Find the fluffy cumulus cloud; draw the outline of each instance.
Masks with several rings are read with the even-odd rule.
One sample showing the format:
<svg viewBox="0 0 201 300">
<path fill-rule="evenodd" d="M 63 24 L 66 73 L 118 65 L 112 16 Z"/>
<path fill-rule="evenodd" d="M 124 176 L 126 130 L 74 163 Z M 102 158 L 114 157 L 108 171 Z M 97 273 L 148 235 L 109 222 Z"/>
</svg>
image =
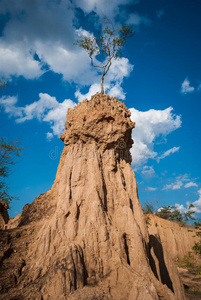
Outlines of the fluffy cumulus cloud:
<svg viewBox="0 0 201 300">
<path fill-rule="evenodd" d="M 188 78 L 185 78 L 185 79 L 182 84 L 181 87 L 181 93 L 184 94 L 188 94 L 194 92 L 195 88 L 194 87 L 190 85 L 190 82 Z"/>
<path fill-rule="evenodd" d="M 1 77 L 8 77 L 13 75 L 18 76 L 22 75 L 26 78 L 31 79 L 39 77 L 44 72 L 43 67 L 44 63 L 48 63 L 46 60 L 46 52 L 40 52 L 41 48 L 40 45 L 42 44 L 44 48 L 42 49 L 46 50 L 54 45 L 58 48 L 68 49 L 68 51 L 72 51 L 72 44 L 74 37 L 74 31 L 72 27 L 72 21 L 74 17 L 70 1 L 62 1 L 58 4 L 57 2 L 44 0 L 42 2 L 38 0 L 32 1 L 20 0 L 16 2 L 15 0 L 8 1 L 2 0 L 1 2 L 0 13 L 3 15 L 9 15 L 9 18 L 5 24 L 4 30 L 0 40 L 0 51 Z M 38 54 L 39 60 L 35 59 L 35 54 Z M 58 55 L 59 54 L 53 50 L 53 55 Z M 54 65 L 49 68 L 54 70 Z"/>
<path fill-rule="evenodd" d="M 7 43 L 1 43 L 0 46 L 0 61 L 1 69 L 0 71 L 1 77 L 8 79 L 10 78 L 10 75 L 20 76 L 23 75 L 24 77 L 28 79 L 32 79 L 40 77 L 44 72 L 45 71 L 41 70 L 41 65 L 39 61 L 34 60 L 29 48 L 23 49 L 23 45 L 12 44 L 8 46 Z"/>
<path fill-rule="evenodd" d="M 189 176 L 188 174 L 183 174 L 185 175 L 180 175 L 173 179 L 171 183 L 167 184 L 163 187 L 163 190 L 177 190 L 183 188 L 181 187 L 188 188 L 193 187 L 197 187 L 198 185 L 193 181 L 192 180 Z"/>
<path fill-rule="evenodd" d="M 188 210 L 189 209 L 182 204 L 180 204 L 176 203 L 175 206 L 177 210 L 178 210 L 183 214 L 187 212 Z"/>
<path fill-rule="evenodd" d="M 170 184 L 166 184 L 163 189 L 164 190 L 171 190 L 169 189 L 173 190 L 177 190 L 179 189 L 183 186 L 183 182 L 180 180 L 176 180 L 176 181 Z"/>
<path fill-rule="evenodd" d="M 196 213 L 201 213 L 201 189 L 200 189 L 197 191 L 198 195 L 198 200 L 197 200 L 193 202 L 192 201 L 193 206 L 190 210 Z M 176 203 L 175 206 L 180 212 L 181 210 L 181 213 L 184 213 L 188 211 L 188 209 L 190 202 L 186 202 L 186 207 L 182 204 L 180 204 Z"/>
<path fill-rule="evenodd" d="M 47 139 L 50 140 L 55 135 L 59 136 L 62 132 L 64 130 L 64 126 L 66 117 L 66 113 L 68 108 L 72 108 L 76 105 L 72 100 L 66 99 L 61 103 L 58 102 L 55 97 L 53 97 L 47 94 L 39 93 L 39 100 L 32 103 L 23 107 L 17 106 L 18 101 L 17 97 L 1 97 L 0 102 L 1 106 L 4 108 L 5 112 L 9 114 L 10 117 L 15 117 L 16 123 L 22 123 L 26 121 L 36 119 L 39 121 L 48 122 L 52 131 L 47 133 Z"/>
<path fill-rule="evenodd" d="M 136 110 L 134 107 L 130 109 L 131 113 L 131 117 L 132 121 L 136 123 L 133 133 L 134 144 L 131 150 L 132 155 L 133 159 L 133 165 L 137 167 L 138 166 L 144 163 L 149 159 L 157 159 L 158 153 L 154 149 L 154 145 L 157 139 L 162 136 L 165 137 L 172 132 L 177 129 L 181 126 L 181 116 L 173 114 L 173 109 L 174 108 L 170 107 L 164 110 L 156 110 L 152 109 L 144 112 Z M 167 153 L 165 154 L 163 158 L 169 155 Z M 168 150 L 168 151 L 170 155 L 170 150 Z"/>
<path fill-rule="evenodd" d="M 76 7 L 81 7 L 87 14 L 94 10 L 97 14 L 101 14 L 105 8 L 108 11 L 106 15 L 110 15 L 114 16 L 119 10 L 119 5 L 124 5 L 134 1 L 129 0 L 125 1 L 121 0 L 117 0 L 109 2 L 105 0 L 98 1 L 94 0 L 92 1 L 86 0 L 80 1 L 60 0 L 62 1 L 36 0 L 32 1 L 20 0 L 16 2 L 15 0 L 1 0 L 0 13 L 6 17 L 9 15 L 5 23 L 4 29 L 0 38 L 0 63 L 1 67 L 0 74 L 0 78 L 7 80 L 11 80 L 13 76 L 23 76 L 27 79 L 39 78 L 45 72 L 49 70 L 62 75 L 65 81 L 76 83 L 79 87 L 83 87 L 91 85 L 96 85 L 100 80 L 100 74 L 97 69 L 91 66 L 89 57 L 84 50 L 73 45 L 80 34 L 91 35 L 82 28 L 78 29 L 74 26 L 76 22 Z M 109 92 L 111 89 L 115 94 L 123 99 L 124 95 L 121 85 L 122 81 L 119 77 L 126 77 L 132 67 L 126 59 L 122 58 L 117 64 L 114 63 L 110 71 L 110 78 L 113 77 L 112 83 L 110 79 L 106 83 Z M 120 72 L 125 75 L 120 76 Z"/>
<path fill-rule="evenodd" d="M 0 11 L 3 14 L 9 13 L 11 17 L 6 24 L 4 30 L 3 34 L 0 39 L 0 66 L 1 64 L 0 77 L 8 80 L 15 76 L 23 76 L 27 79 L 32 79 L 40 77 L 43 73 L 49 70 L 62 75 L 64 80 L 77 83 L 80 85 L 89 85 L 95 82 L 97 75 L 97 71 L 91 67 L 89 58 L 85 51 L 73 45 L 80 33 L 73 25 L 73 21 L 75 17 L 73 7 L 70 1 L 50 1 L 46 0 L 42 1 L 37 0 L 33 1 L 20 0 L 16 6 L 16 1 L 11 0 L 8 6 L 8 1 L 2 0 Z"/>
</svg>

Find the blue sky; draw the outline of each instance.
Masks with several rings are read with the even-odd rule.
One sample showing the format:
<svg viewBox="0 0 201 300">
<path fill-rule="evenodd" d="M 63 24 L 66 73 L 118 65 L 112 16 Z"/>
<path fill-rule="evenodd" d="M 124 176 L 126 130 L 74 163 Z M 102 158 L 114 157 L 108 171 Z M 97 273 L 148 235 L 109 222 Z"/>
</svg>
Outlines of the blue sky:
<svg viewBox="0 0 201 300">
<path fill-rule="evenodd" d="M 98 0 L 37 0 L 33 1 L 21 0 L 0 0 L 0 79 L 7 82 L 7 89 L 1 89 L 0 101 L 1 105 L 0 124 L 0 136 L 12 140 L 21 139 L 21 144 L 24 148 L 23 156 L 15 166 L 15 170 L 9 179 L 12 195 L 19 196 L 20 200 L 12 203 L 10 211 L 11 218 L 19 214 L 26 203 L 31 203 L 39 194 L 47 191 L 53 184 L 63 144 L 59 137 L 63 130 L 67 109 L 100 90 L 100 73 L 90 65 L 90 60 L 85 52 L 73 44 L 80 35 L 93 33 L 103 25 L 105 16 L 111 19 L 117 28 L 124 23 L 134 25 L 135 35 L 128 41 L 124 50 L 124 56 L 113 64 L 105 79 L 105 92 L 122 100 L 132 112 L 132 120 L 136 122 L 136 127 L 133 131 L 134 146 L 131 150 L 133 161 L 131 167 L 135 170 L 141 203 L 148 201 L 158 208 L 165 205 L 175 205 L 184 212 L 189 202 L 194 203 L 197 217 L 201 217 L 201 182 L 200 178 L 201 160 L 200 156 L 201 66 L 200 54 L 201 50 L 200 34 L 201 30 L 201 2 L 197 0 L 132 0 L 118 0 L 114 1 Z"/>
</svg>

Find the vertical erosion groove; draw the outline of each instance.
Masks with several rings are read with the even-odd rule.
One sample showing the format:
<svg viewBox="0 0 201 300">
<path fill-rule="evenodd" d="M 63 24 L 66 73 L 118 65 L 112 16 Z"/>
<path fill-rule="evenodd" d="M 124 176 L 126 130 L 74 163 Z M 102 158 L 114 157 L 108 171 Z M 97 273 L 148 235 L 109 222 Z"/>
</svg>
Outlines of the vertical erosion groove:
<svg viewBox="0 0 201 300">
<path fill-rule="evenodd" d="M 102 185 L 104 194 L 103 204 L 104 206 L 104 210 L 107 211 L 107 189 L 104 177 L 102 162 L 101 157 L 99 160 L 99 166 L 101 174 L 102 181 Z"/>
<path fill-rule="evenodd" d="M 123 234 L 124 244 L 124 248 L 126 253 L 127 259 L 127 263 L 130 265 L 129 251 L 127 241 L 126 233 Z"/>
<path fill-rule="evenodd" d="M 71 204 L 72 197 L 72 193 L 71 182 L 72 176 L 72 172 L 70 173 L 69 182 L 69 190 L 70 188 L 69 195 L 69 201 Z"/>
<path fill-rule="evenodd" d="M 84 255 L 82 250 L 81 248 L 80 259 L 83 266 L 83 286 L 87 285 L 88 272 L 87 271 L 84 259 Z"/>
<path fill-rule="evenodd" d="M 122 183 L 124 190 L 126 190 L 126 183 L 124 175 L 122 169 L 120 168 L 121 177 Z"/>
<path fill-rule="evenodd" d="M 132 199 L 129 198 L 129 201 L 130 207 L 132 211 L 133 212 L 134 212 L 133 207 Z"/>
</svg>

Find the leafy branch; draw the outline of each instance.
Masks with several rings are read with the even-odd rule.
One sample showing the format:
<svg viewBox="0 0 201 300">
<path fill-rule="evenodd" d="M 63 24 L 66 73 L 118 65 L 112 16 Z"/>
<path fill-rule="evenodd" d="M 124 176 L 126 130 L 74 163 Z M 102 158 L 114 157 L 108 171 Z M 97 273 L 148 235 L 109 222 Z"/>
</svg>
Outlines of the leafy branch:
<svg viewBox="0 0 201 300">
<path fill-rule="evenodd" d="M 12 168 L 15 163 L 16 163 L 15 158 L 17 158 L 21 156 L 23 148 L 17 146 L 19 142 L 19 141 L 12 142 L 8 141 L 5 141 L 2 137 L 0 140 L 0 200 L 7 203 L 11 203 L 13 199 L 19 199 L 16 197 L 10 196 L 9 193 L 9 186 L 6 184 L 5 180 L 11 173 Z"/>
<path fill-rule="evenodd" d="M 113 59 L 119 59 L 123 54 L 121 50 L 124 46 L 128 38 L 134 36 L 134 31 L 132 30 L 132 26 L 128 25 L 124 25 L 118 30 L 114 28 L 113 23 L 109 20 L 106 21 L 110 24 L 104 28 L 102 34 L 98 33 L 97 37 L 93 36 L 86 36 L 78 40 L 77 40 L 75 44 L 84 49 L 87 53 L 91 61 L 91 65 L 96 68 L 102 68 L 101 85 L 101 92 L 103 95 L 104 91 L 103 85 L 104 78 L 111 66 Z M 95 57 L 99 58 L 103 63 L 99 65 L 94 62 Z"/>
</svg>

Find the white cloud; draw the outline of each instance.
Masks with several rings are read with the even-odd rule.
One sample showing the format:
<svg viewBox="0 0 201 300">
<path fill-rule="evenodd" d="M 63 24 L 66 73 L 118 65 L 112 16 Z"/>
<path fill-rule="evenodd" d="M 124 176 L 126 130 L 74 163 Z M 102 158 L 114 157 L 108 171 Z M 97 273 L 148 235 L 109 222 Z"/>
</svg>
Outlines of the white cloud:
<svg viewBox="0 0 201 300">
<path fill-rule="evenodd" d="M 130 15 L 127 21 L 127 24 L 132 24 L 136 26 L 138 26 L 142 24 L 147 25 L 151 25 L 152 21 L 151 23 L 151 20 L 144 16 L 142 16 L 137 13 L 134 13 L 130 14 Z"/>
<path fill-rule="evenodd" d="M 116 60 L 113 60 L 113 62 L 108 73 L 108 77 L 106 74 L 107 77 L 105 77 L 106 79 L 105 78 L 106 83 L 113 81 L 122 82 L 122 81 L 125 77 L 129 77 L 134 67 L 132 64 L 130 64 L 128 59 L 124 57 L 120 58 Z"/>
<path fill-rule="evenodd" d="M 157 158 L 158 163 L 161 159 L 163 159 L 171 154 L 172 154 L 179 151 L 180 147 L 174 147 L 166 151 L 160 156 Z"/>
<path fill-rule="evenodd" d="M 124 100 L 125 98 L 125 94 L 122 87 L 121 87 L 120 83 L 117 82 L 116 84 L 108 83 L 110 84 L 104 84 L 104 88 L 105 92 L 106 93 L 111 96 L 116 97 L 119 99 Z M 86 99 L 90 100 L 92 95 L 96 94 L 98 91 L 99 93 L 101 92 L 101 88 L 100 83 L 95 83 L 90 86 L 89 90 L 86 94 L 82 94 L 79 89 L 75 92 L 75 97 L 77 98 L 79 102 L 85 99 Z"/>
<path fill-rule="evenodd" d="M 164 14 L 164 10 L 159 10 L 157 11 L 156 12 L 157 18 L 162 18 L 160 17 Z"/>
<path fill-rule="evenodd" d="M 92 84 L 90 87 L 90 88 L 88 92 L 89 93 L 83 94 L 79 91 L 81 90 L 77 90 L 75 93 L 75 96 L 78 100 L 80 102 L 85 99 L 86 99 L 90 100 L 91 96 L 101 91 L 100 84 Z"/>
<path fill-rule="evenodd" d="M 44 115 L 43 121 L 48 122 L 51 124 L 53 124 L 51 127 L 53 131 L 53 134 L 59 136 L 62 132 L 64 130 L 64 126 L 66 119 L 67 108 L 72 108 L 76 105 L 75 104 L 72 100 L 68 99 L 67 99 L 60 103 L 57 102 L 57 107 L 56 107 L 53 109 L 48 111 L 48 112 L 45 117 Z"/>
<path fill-rule="evenodd" d="M 163 189 L 164 190 L 171 190 L 169 189 L 173 190 L 177 190 L 179 189 L 183 186 L 183 182 L 179 180 L 178 180 L 175 182 L 170 184 L 166 184 Z"/>
<path fill-rule="evenodd" d="M 94 37 L 94 35 L 89 32 L 85 30 L 81 27 L 80 28 L 75 30 L 77 37 L 80 38 L 89 37 L 93 39 Z M 97 45 L 95 41 L 94 40 L 93 46 L 96 46 Z"/>
<path fill-rule="evenodd" d="M 177 210 L 178 209 L 182 214 L 187 212 L 188 209 L 183 206 L 185 205 L 181 204 L 177 204 L 176 202 L 175 206 Z"/>
<path fill-rule="evenodd" d="M 158 153 L 153 150 L 155 142 L 160 135 L 166 136 L 168 134 L 181 126 L 180 116 L 177 116 L 172 113 L 172 108 L 170 107 L 162 111 L 150 110 L 146 112 L 141 112 L 132 108 L 131 110 L 131 119 L 136 122 L 136 127 L 133 131 L 133 137 L 135 142 L 131 150 L 131 152 L 133 159 L 133 165 L 136 167 L 146 163 L 149 158 L 157 158 Z M 17 97 L 1 97 L 0 102 L 6 113 L 8 113 L 10 117 L 15 117 L 17 123 L 22 123 L 28 120 L 37 119 L 37 120 L 49 123 L 52 130 L 52 132 L 47 133 L 47 137 L 50 141 L 53 135 L 60 135 L 64 127 L 67 109 L 74 107 L 75 103 L 71 100 L 67 99 L 60 103 L 56 100 L 56 98 L 44 93 L 39 93 L 39 100 L 23 107 L 17 106 Z M 87 95 L 83 95 L 78 91 L 76 92 L 76 96 L 80 102 L 85 97 L 86 98 L 90 99 L 91 95 L 95 94 L 100 87 L 100 85 L 92 85 Z M 155 175 L 153 167 L 144 166 L 142 170 L 142 176 L 149 178 Z M 116 87 L 111 83 L 110 89 Z M 121 92 L 120 87 L 115 86 L 119 89 Z"/>
<path fill-rule="evenodd" d="M 103 17 L 106 16 L 110 17 L 110 18 L 119 13 L 119 5 L 125 5 L 130 3 L 135 4 L 135 3 L 139 3 L 139 0 L 115 0 L 111 1 L 105 0 L 74 0 L 74 1 L 78 7 L 80 7 L 84 12 L 89 13 L 93 11 L 97 13 L 98 15 Z"/>
<path fill-rule="evenodd" d="M 42 2 L 38 0 L 31 1 L 21 0 L 17 1 L 13 0 L 8 1 L 6 0 L 1 1 L 0 13 L 9 15 L 9 19 L 5 25 L 4 31 L 0 39 L 0 61 L 1 67 L 0 76 L 8 78 L 13 75 L 19 76 L 21 75 L 28 79 L 38 78 L 43 72 L 43 66 L 46 62 L 46 52 L 42 53 L 40 62 L 34 58 L 34 54 L 41 49 L 37 49 L 37 43 L 41 43 L 47 47 L 52 48 L 52 53 L 54 50 L 53 46 L 59 44 L 64 48 L 72 51 L 72 46 L 74 39 L 75 31 L 72 25 L 74 15 L 70 1 L 57 2 L 44 0 Z M 54 53 L 55 60 L 58 53 Z"/>
<path fill-rule="evenodd" d="M 23 76 L 28 79 L 32 79 L 40 77 L 40 76 L 45 72 L 41 70 L 41 64 L 33 58 L 33 54 L 31 54 L 30 49 L 26 48 L 21 48 L 19 47 L 23 45 L 12 44 L 10 45 L 1 42 L 0 45 L 0 61 L 1 69 L 0 71 L 1 77 L 9 79 L 11 75 L 19 76 Z"/>
<path fill-rule="evenodd" d="M 117 84 L 110 86 L 112 87 L 106 87 L 106 90 L 107 94 L 108 94 L 113 97 L 115 97 L 122 100 L 125 100 L 126 95 L 124 91 L 123 90 L 123 89 L 120 84 L 122 83 L 115 83 Z"/>
<path fill-rule="evenodd" d="M 197 187 L 198 185 L 194 182 L 191 181 L 187 183 L 183 186 L 186 188 L 193 187 Z"/>
<path fill-rule="evenodd" d="M 154 145 L 158 137 L 165 136 L 181 126 L 180 116 L 177 116 L 172 113 L 172 108 L 171 107 L 162 111 L 152 110 L 145 112 L 141 112 L 132 108 L 131 110 L 131 119 L 136 122 L 136 127 L 133 131 L 134 144 L 131 150 L 131 152 L 133 159 L 133 166 L 138 167 L 146 163 L 149 158 L 153 159 L 157 158 L 158 154 L 154 149 Z M 15 117 L 18 124 L 35 118 L 37 120 L 49 123 L 52 130 L 52 134 L 55 135 L 60 135 L 64 127 L 67 108 L 72 107 L 76 104 L 69 99 L 59 103 L 56 98 L 47 94 L 39 93 L 39 100 L 23 107 L 17 106 L 17 97 L 2 97 L 0 100 L 1 105 L 4 107 L 5 112 L 9 114 L 9 116 Z M 76 92 L 76 96 L 80 102 L 85 97 L 86 98 L 90 99 L 91 95 L 96 93 L 96 91 L 101 87 L 97 83 L 96 85 L 92 85 L 89 91 L 86 95 L 82 95 L 79 91 Z M 114 89 L 116 89 L 116 93 L 121 93 L 122 91 L 120 86 L 111 84 L 108 91 L 109 93 L 113 88 L 113 97 L 114 95 Z M 152 171 L 145 168 L 142 173 L 144 176 Z M 47 134 L 47 138 L 51 139 L 53 135 Z M 170 152 L 175 152 L 172 150 L 168 150 L 165 156 Z"/>
<path fill-rule="evenodd" d="M 194 207 L 191 208 L 190 211 L 194 211 L 196 213 L 201 213 L 201 189 L 199 189 L 198 192 L 198 200 L 197 200 L 193 202 L 192 203 Z M 187 205 L 186 209 L 183 204 L 177 204 L 176 202 L 175 206 L 177 209 L 181 211 L 181 213 L 184 213 L 188 211 L 188 210 L 187 206 L 188 207 L 190 203 L 188 202 L 186 202 Z"/>
<path fill-rule="evenodd" d="M 27 120 L 31 120 L 34 118 L 38 119 L 39 121 L 43 120 L 46 114 L 50 111 L 56 109 L 56 108 L 58 105 L 58 103 L 55 97 L 51 97 L 50 95 L 41 93 L 39 95 L 39 100 L 34 102 L 30 104 L 25 106 L 26 107 L 21 107 L 22 117 L 16 119 L 17 124 L 18 123 L 22 123 L 26 121 Z M 15 107 L 18 109 L 19 109 L 19 107 Z"/>
<path fill-rule="evenodd" d="M 176 177 L 172 183 L 168 184 L 166 184 L 163 188 L 163 190 L 175 190 L 183 188 L 181 187 L 188 188 L 193 186 L 197 186 L 197 184 L 192 181 L 189 177 L 188 174 L 183 174 L 185 175 L 180 175 Z"/>
<path fill-rule="evenodd" d="M 193 86 L 190 86 L 190 80 L 189 82 L 188 78 L 185 78 L 184 82 L 182 84 L 181 89 L 181 93 L 184 94 L 192 93 L 195 89 Z"/>
<path fill-rule="evenodd" d="M 53 97 L 47 94 L 39 93 L 39 100 L 32 103 L 23 107 L 17 106 L 17 97 L 1 97 L 0 102 L 5 111 L 9 114 L 10 117 L 15 117 L 17 123 L 22 123 L 28 120 L 36 119 L 44 122 L 48 122 L 52 131 L 47 133 L 47 139 L 50 140 L 55 135 L 59 136 L 63 131 L 66 118 L 67 108 L 72 108 L 76 105 L 72 100 L 66 99 L 61 103 L 58 102 L 55 97 Z"/>
<path fill-rule="evenodd" d="M 8 96 L 2 96 L 4 97 L 0 98 L 0 103 L 2 107 L 3 107 L 5 112 L 9 114 L 9 117 L 13 116 L 16 117 L 22 117 L 22 113 L 21 108 L 14 106 L 17 104 L 18 100 L 19 99 L 15 96 L 11 96 L 7 97 Z"/>
<path fill-rule="evenodd" d="M 39 42 L 35 42 L 35 48 L 38 55 L 41 60 L 48 64 L 49 68 L 54 72 L 62 75 L 64 80 L 71 82 L 74 82 L 82 86 L 88 85 L 92 84 L 97 81 L 98 73 L 97 75 L 97 70 L 90 65 L 90 60 L 86 52 L 75 46 L 74 50 L 68 49 L 63 45 L 58 43 L 50 46 L 49 43 Z"/>
<path fill-rule="evenodd" d="M 32 79 L 40 77 L 47 69 L 62 75 L 63 79 L 70 82 L 75 82 L 80 88 L 96 84 L 100 81 L 100 75 L 99 71 L 91 66 L 89 57 L 85 51 L 72 43 L 81 35 L 92 35 L 82 28 L 77 29 L 74 25 L 76 22 L 76 16 L 75 11 L 76 5 L 88 13 L 94 10 L 98 15 L 105 11 L 113 16 L 118 13 L 119 5 L 125 5 L 134 1 L 128 0 L 117 0 L 109 2 L 105 0 L 91 0 L 73 1 L 68 0 L 62 1 L 36 0 L 32 1 L 20 0 L 16 2 L 15 0 L 1 0 L 0 14 L 4 15 L 9 15 L 9 19 L 5 25 L 4 31 L 0 38 L 0 77 L 9 80 L 14 76 L 23 76 L 27 79 Z M 123 58 L 117 63 L 114 62 L 107 76 L 109 79 L 104 83 L 109 84 L 108 90 L 112 89 L 115 94 L 121 97 L 125 97 L 121 84 L 124 77 L 129 76 L 131 67 L 127 59 Z"/>
<path fill-rule="evenodd" d="M 181 126 L 181 117 L 177 115 L 173 114 L 173 109 L 174 108 L 170 107 L 164 110 L 156 110 L 152 109 L 145 112 L 139 111 L 134 108 L 130 108 L 131 114 L 131 120 L 136 123 L 135 129 L 133 129 L 133 136 L 134 144 L 131 150 L 132 157 L 133 159 L 132 163 L 134 167 L 136 167 L 142 164 L 145 164 L 149 158 L 153 159 L 157 158 L 158 154 L 154 149 L 154 144 L 157 140 L 158 137 L 162 136 L 166 136 Z"/>
<path fill-rule="evenodd" d="M 194 206 L 194 208 L 192 209 L 194 209 L 196 213 L 201 213 L 201 189 L 198 190 L 199 199 L 191 204 L 195 205 Z"/>
<path fill-rule="evenodd" d="M 49 141 L 54 137 L 52 133 L 51 132 L 47 132 L 46 136 L 48 141 Z"/>
<path fill-rule="evenodd" d="M 157 190 L 157 188 L 149 187 L 144 188 L 145 191 L 153 191 Z"/>
<path fill-rule="evenodd" d="M 141 173 L 141 176 L 145 178 L 145 179 L 149 179 L 155 176 L 156 175 L 154 170 L 153 167 L 154 166 L 143 166 Z"/>
</svg>

